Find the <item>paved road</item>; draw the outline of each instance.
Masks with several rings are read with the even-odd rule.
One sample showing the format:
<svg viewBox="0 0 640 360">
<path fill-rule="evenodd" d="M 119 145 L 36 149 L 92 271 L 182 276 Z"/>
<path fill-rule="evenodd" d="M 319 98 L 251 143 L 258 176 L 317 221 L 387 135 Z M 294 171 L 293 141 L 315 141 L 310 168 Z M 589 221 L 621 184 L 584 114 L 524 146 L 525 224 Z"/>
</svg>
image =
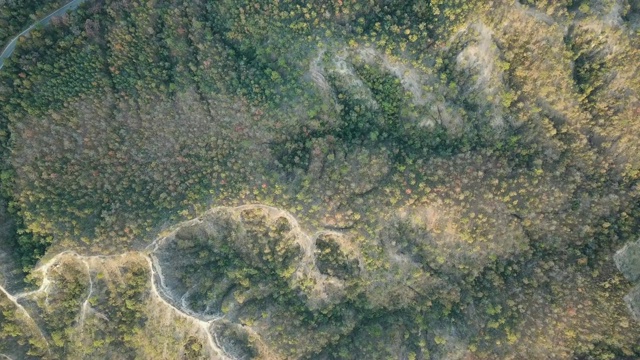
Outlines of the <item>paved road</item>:
<svg viewBox="0 0 640 360">
<path fill-rule="evenodd" d="M 41 25 L 43 26 L 48 24 L 54 16 L 55 17 L 60 16 L 67 12 L 67 11 L 74 10 L 81 4 L 87 0 L 73 0 L 49 14 L 45 17 L 37 21 L 32 24 L 26 29 L 17 35 L 8 42 L 5 47 L 0 54 L 0 68 L 1 70 L 4 64 L 4 60 L 10 57 L 15 49 L 15 48 L 20 37 L 27 34 L 37 26 Z"/>
</svg>

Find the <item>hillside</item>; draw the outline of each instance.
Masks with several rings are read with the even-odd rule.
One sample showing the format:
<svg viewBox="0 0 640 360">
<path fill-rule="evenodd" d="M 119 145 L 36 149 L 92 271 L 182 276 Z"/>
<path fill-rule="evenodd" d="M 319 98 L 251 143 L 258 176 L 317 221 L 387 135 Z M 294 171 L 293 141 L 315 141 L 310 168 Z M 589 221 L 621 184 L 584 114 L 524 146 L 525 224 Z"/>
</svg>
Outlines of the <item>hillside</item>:
<svg viewBox="0 0 640 360">
<path fill-rule="evenodd" d="M 10 358 L 237 359 L 630 359 L 640 358 L 637 279 L 633 273 L 640 221 L 640 2 L 635 0 L 407 1 L 384 0 L 278 1 L 90 0 L 24 35 L 0 72 L 1 189 L 0 234 L 0 354 Z M 32 14 L 34 22 L 63 4 L 52 3 Z M 15 20 L 13 35 L 32 24 Z M 0 15 L 14 16 L 13 2 Z M 0 31 L 0 41 L 13 37 Z"/>
</svg>

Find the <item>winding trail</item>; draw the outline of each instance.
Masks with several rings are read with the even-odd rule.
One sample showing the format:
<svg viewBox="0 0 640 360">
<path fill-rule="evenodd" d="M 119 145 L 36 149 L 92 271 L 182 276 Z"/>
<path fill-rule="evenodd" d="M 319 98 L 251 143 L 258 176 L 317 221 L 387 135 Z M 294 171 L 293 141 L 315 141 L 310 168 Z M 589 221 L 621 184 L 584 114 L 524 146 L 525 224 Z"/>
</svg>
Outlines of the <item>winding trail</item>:
<svg viewBox="0 0 640 360">
<path fill-rule="evenodd" d="M 47 351 L 51 354 L 47 338 L 41 329 L 29 313 L 19 302 L 20 299 L 43 293 L 48 297 L 48 293 L 51 283 L 49 276 L 49 270 L 59 264 L 59 259 L 64 255 L 75 257 L 85 266 L 89 280 L 89 289 L 87 297 L 81 305 L 79 317 L 79 326 L 83 326 L 87 313 L 91 309 L 89 301 L 94 291 L 94 285 L 91 272 L 93 260 L 111 258 L 125 256 L 132 253 L 128 253 L 105 256 L 107 255 L 85 256 L 72 251 L 65 251 L 55 255 L 44 264 L 33 271 L 42 273 L 42 283 L 38 289 L 13 295 L 0 286 L 0 290 L 19 310 L 36 329 L 47 345 Z M 151 279 L 150 278 L 151 295 L 180 316 L 194 322 L 206 335 L 208 345 L 212 352 L 216 353 L 220 359 L 231 359 L 218 344 L 210 329 L 213 322 L 223 318 L 221 317 L 209 318 L 205 318 L 196 313 L 192 312 L 187 309 L 181 309 L 172 304 L 168 299 L 172 299 L 164 284 L 164 279 L 159 266 L 154 261 L 155 256 L 151 254 L 140 254 L 145 258 L 149 266 Z M 158 281 L 159 285 L 155 285 Z"/>
<path fill-rule="evenodd" d="M 93 293 L 93 282 L 91 274 L 91 269 L 87 261 L 83 259 L 82 261 L 86 268 L 89 281 L 89 289 L 87 297 L 83 303 L 82 306 L 79 323 L 80 327 L 84 326 L 84 322 L 86 317 L 86 314 L 89 309 L 90 305 L 89 302 L 91 297 Z"/>
<path fill-rule="evenodd" d="M 41 329 L 35 321 L 30 314 L 18 301 L 18 299 L 9 293 L 2 287 L 0 285 L 0 292 L 4 293 L 5 295 L 23 314 L 39 333 L 42 338 L 47 346 L 47 351 L 50 356 L 51 354 L 51 350 L 48 343 L 47 339 Z M 3 354 L 4 356 L 9 357 Z"/>
<path fill-rule="evenodd" d="M 143 257 L 148 264 L 150 277 L 150 294 L 165 306 L 177 315 L 190 321 L 203 331 L 212 355 L 216 355 L 221 359 L 234 359 L 220 344 L 216 333 L 211 326 L 217 321 L 224 319 L 224 315 L 207 315 L 191 311 L 184 301 L 186 294 L 181 297 L 173 294 L 171 288 L 166 285 L 166 281 L 156 254 L 162 243 L 172 238 L 181 227 L 202 223 L 205 215 L 224 210 L 231 210 L 237 218 L 242 210 L 253 209 L 263 209 L 271 220 L 281 217 L 286 218 L 292 227 L 291 231 L 297 235 L 296 240 L 303 250 L 304 258 L 302 262 L 304 267 L 311 267 L 315 266 L 313 259 L 316 238 L 323 233 L 335 233 L 331 231 L 322 230 L 310 235 L 303 230 L 294 216 L 285 210 L 270 206 L 259 204 L 250 204 L 236 207 L 216 207 L 209 210 L 197 218 L 179 223 L 171 228 L 164 235 L 159 236 L 142 251 L 131 251 L 120 254 L 110 255 L 82 255 L 70 250 L 63 251 L 50 258 L 34 269 L 31 273 L 41 273 L 42 281 L 37 289 L 23 292 L 13 295 L 0 285 L 0 291 L 27 317 L 27 321 L 34 326 L 47 345 L 47 350 L 51 353 L 46 335 L 26 309 L 19 303 L 20 299 L 29 298 L 35 295 L 44 294 L 46 304 L 48 305 L 49 292 L 53 285 L 50 276 L 50 271 L 60 265 L 64 256 L 74 258 L 84 265 L 89 280 L 88 293 L 80 307 L 78 317 L 78 326 L 83 327 L 87 316 L 92 310 L 90 300 L 94 293 L 94 280 L 92 274 L 101 265 L 95 261 L 134 255 Z M 259 335 L 252 329 L 246 329 L 251 332 L 262 342 Z"/>
<path fill-rule="evenodd" d="M 45 303 L 48 303 L 48 290 L 51 283 L 48 276 L 49 270 L 53 264 L 57 264 L 57 260 L 61 257 L 67 254 L 70 254 L 77 257 L 81 257 L 80 255 L 72 251 L 64 251 L 57 254 L 52 258 L 44 264 L 36 268 L 31 272 L 39 272 L 43 275 L 42 282 L 39 288 L 35 290 L 19 293 L 15 295 L 15 299 L 18 300 L 36 294 L 44 292 L 46 297 Z"/>
<path fill-rule="evenodd" d="M 221 317 L 210 319 L 206 319 L 194 313 L 189 314 L 185 312 L 185 309 L 180 309 L 165 299 L 165 296 L 169 299 L 173 298 L 164 291 L 164 278 L 161 273 L 156 271 L 156 265 L 150 254 L 149 256 L 145 256 L 150 268 L 151 280 L 150 278 L 152 292 L 161 302 L 181 316 L 193 321 L 206 333 L 208 344 L 212 351 L 216 352 L 220 358 L 229 359 L 222 348 L 218 345 L 219 343 L 215 334 L 210 331 L 211 324 L 215 321 L 221 319 Z M 161 289 L 159 290 L 156 284 L 156 276 L 159 280 Z M 160 295 L 162 293 L 164 296 Z"/>
<path fill-rule="evenodd" d="M 87 0 L 72 0 L 59 8 L 55 10 L 43 18 L 33 23 L 27 28 L 7 42 L 4 48 L 0 54 L 0 69 L 2 69 L 4 64 L 4 60 L 10 57 L 13 53 L 20 38 L 21 37 L 28 34 L 32 30 L 38 26 L 42 25 L 42 26 L 46 25 L 50 22 L 52 18 L 63 15 L 70 10 L 74 10 L 80 5 Z"/>
</svg>

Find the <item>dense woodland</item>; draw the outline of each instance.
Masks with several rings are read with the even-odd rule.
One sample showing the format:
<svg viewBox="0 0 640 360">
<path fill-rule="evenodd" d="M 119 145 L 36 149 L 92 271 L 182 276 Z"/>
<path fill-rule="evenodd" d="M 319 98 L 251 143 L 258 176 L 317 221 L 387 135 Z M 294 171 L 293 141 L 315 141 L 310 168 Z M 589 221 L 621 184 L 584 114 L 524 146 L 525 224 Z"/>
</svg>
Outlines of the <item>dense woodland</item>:
<svg viewBox="0 0 640 360">
<path fill-rule="evenodd" d="M 67 2 L 63 0 L 49 0 L 45 1 L 39 0 L 2 0 L 0 3 L 0 48 L 3 48 L 8 40 L 12 38 L 36 21 Z"/>
<path fill-rule="evenodd" d="M 612 254 L 640 235 L 640 3 L 636 0 L 405 1 L 353 0 L 320 1 L 90 0 L 77 9 L 26 35 L 0 73 L 1 190 L 9 214 L 1 257 L 11 257 L 27 275 L 23 296 L 0 292 L 0 353 L 19 358 L 129 358 L 472 359 L 634 359 L 640 357 L 640 326 L 623 299 L 633 286 L 616 268 Z M 7 40 L 61 2 L 0 2 L 0 42 Z M 38 262 L 53 266 L 33 271 Z"/>
</svg>

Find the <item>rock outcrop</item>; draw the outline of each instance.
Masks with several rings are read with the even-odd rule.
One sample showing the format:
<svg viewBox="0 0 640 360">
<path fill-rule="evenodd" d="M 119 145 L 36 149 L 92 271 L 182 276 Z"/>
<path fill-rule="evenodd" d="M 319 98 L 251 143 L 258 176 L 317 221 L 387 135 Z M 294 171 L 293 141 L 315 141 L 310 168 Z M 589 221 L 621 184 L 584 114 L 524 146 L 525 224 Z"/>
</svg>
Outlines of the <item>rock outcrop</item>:
<svg viewBox="0 0 640 360">
<path fill-rule="evenodd" d="M 624 297 L 624 299 L 628 306 L 630 311 L 636 320 L 640 320 L 640 239 L 638 241 L 627 244 L 614 255 L 614 260 L 618 268 L 623 274 L 626 279 L 635 284 L 634 288 Z"/>
</svg>

